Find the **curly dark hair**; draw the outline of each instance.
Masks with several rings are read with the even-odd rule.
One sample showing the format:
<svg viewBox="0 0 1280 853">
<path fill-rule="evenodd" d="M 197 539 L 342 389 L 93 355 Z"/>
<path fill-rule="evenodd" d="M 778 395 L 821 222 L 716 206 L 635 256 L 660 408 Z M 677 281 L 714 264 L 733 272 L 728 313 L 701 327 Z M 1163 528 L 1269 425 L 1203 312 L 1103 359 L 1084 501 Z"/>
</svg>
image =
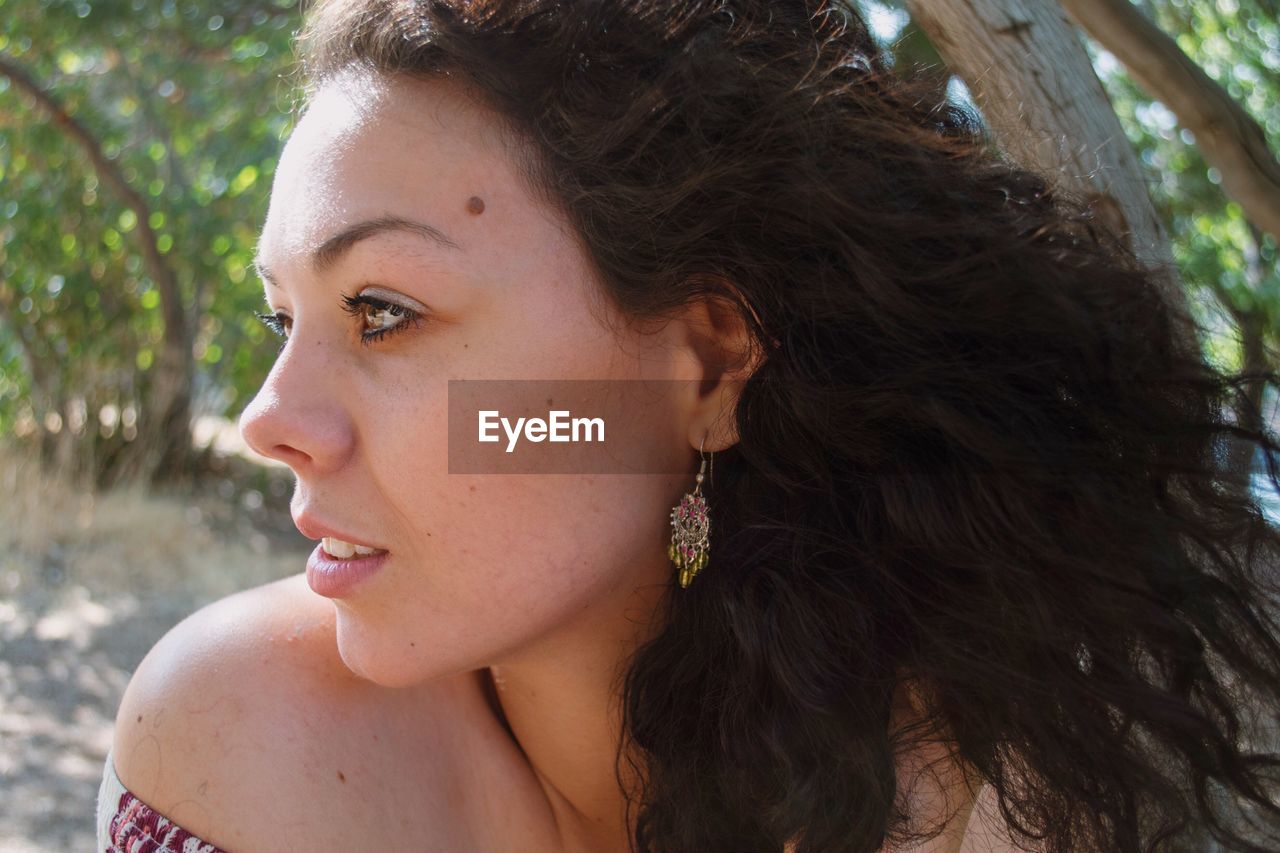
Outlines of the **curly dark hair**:
<svg viewBox="0 0 1280 853">
<path fill-rule="evenodd" d="M 522 164 L 531 187 L 570 218 L 607 292 L 627 317 L 653 318 L 700 298 L 725 299 L 740 312 L 764 357 L 744 385 L 735 414 L 739 441 L 719 458 L 711 496 L 713 560 L 692 586 L 664 598 L 662 632 L 638 651 L 621 680 L 626 740 L 643 758 L 634 843 L 640 851 L 839 851 L 868 851 L 938 832 L 914 828 L 896 790 L 894 755 L 907 743 L 943 735 L 955 762 L 994 788 L 1014 840 L 1049 851 L 1151 851 L 1194 828 L 1233 850 L 1276 850 L 1279 808 L 1269 774 L 1280 762 L 1263 740 L 1280 707 L 1280 647 L 1274 614 L 1280 533 L 1221 460 L 1231 443 L 1248 442 L 1278 489 L 1276 434 L 1239 427 L 1230 412 L 1247 382 L 1276 375 L 1229 374 L 1200 355 L 1198 323 L 1169 295 L 1167 274 L 1144 266 L 1075 199 L 999 156 L 974 116 L 889 65 L 855 9 L 821 0 L 322 0 L 309 9 L 299 43 L 307 92 L 354 64 L 382 73 L 449 77 L 477 92 L 524 144 Z M 923 708 L 917 725 L 888 730 L 895 693 L 908 680 Z"/>
</svg>

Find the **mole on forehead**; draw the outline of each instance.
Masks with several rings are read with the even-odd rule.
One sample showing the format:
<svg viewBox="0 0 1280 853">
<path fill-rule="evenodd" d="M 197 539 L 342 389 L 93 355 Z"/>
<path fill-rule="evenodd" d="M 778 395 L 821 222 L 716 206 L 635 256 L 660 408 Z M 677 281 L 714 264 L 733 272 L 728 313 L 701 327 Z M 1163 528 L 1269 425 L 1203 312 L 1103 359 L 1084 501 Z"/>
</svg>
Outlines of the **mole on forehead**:
<svg viewBox="0 0 1280 853">
<path fill-rule="evenodd" d="M 485 203 L 482 198 L 475 196 L 471 196 L 467 202 L 467 208 L 470 213 L 478 215 L 484 211 L 485 207 Z"/>
</svg>

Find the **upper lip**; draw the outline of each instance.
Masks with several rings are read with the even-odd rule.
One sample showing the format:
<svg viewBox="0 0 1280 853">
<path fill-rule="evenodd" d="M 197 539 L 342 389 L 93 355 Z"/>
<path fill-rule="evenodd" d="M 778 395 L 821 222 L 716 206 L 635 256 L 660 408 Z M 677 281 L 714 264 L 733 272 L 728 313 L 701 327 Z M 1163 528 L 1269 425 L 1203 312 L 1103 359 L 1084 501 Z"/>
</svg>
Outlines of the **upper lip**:
<svg viewBox="0 0 1280 853">
<path fill-rule="evenodd" d="M 327 524 L 304 512 L 293 516 L 293 520 L 297 529 L 305 536 L 310 539 L 317 540 L 327 537 L 340 540 L 355 545 L 360 545 L 381 550 L 385 549 L 358 536 L 340 530 Z"/>
</svg>

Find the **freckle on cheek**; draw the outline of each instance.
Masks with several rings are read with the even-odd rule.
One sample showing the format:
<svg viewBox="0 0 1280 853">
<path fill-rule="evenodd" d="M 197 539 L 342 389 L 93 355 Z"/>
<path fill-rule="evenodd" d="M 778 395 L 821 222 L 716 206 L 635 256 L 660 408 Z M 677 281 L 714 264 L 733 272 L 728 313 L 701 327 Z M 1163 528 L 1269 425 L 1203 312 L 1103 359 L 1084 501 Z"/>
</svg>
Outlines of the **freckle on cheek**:
<svg viewBox="0 0 1280 853">
<path fill-rule="evenodd" d="M 485 206 L 484 200 L 477 196 L 471 196 L 467 202 L 467 210 L 472 214 L 477 215 L 483 213 Z"/>
</svg>

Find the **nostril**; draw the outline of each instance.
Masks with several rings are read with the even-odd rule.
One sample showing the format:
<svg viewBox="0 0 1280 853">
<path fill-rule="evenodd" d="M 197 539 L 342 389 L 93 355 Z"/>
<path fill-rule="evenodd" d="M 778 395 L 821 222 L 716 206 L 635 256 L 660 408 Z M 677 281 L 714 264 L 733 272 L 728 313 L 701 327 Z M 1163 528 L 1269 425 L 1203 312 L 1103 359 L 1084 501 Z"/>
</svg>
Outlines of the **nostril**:
<svg viewBox="0 0 1280 853">
<path fill-rule="evenodd" d="M 291 467 L 296 467 L 298 463 L 308 460 L 309 456 L 304 452 L 292 446 L 285 444 L 277 444 L 270 448 L 269 452 L 262 454 L 270 458 L 282 462 Z"/>
</svg>

